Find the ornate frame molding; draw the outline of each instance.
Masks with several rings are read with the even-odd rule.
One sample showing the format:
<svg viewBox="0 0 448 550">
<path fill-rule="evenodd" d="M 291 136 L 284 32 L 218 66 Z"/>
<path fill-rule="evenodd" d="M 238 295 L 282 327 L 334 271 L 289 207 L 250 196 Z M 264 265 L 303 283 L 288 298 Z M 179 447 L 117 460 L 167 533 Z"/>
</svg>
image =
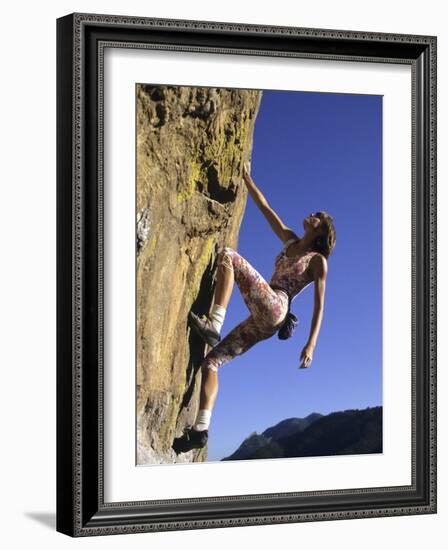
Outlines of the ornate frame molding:
<svg viewBox="0 0 448 550">
<path fill-rule="evenodd" d="M 189 529 L 436 513 L 436 127 L 436 37 L 216 22 L 144 18 L 91 14 L 73 14 L 58 20 L 58 416 L 58 480 L 57 530 L 72 536 L 86 536 L 167 530 Z M 412 356 L 412 482 L 410 486 L 348 490 L 135 502 L 105 503 L 103 485 L 102 407 L 103 385 L 102 357 L 103 349 L 103 207 L 103 65 L 104 47 L 143 48 L 183 51 L 278 56 L 354 61 L 410 64 L 412 68 L 412 328 L 413 335 Z M 97 412 L 95 426 L 88 426 L 84 419 L 87 412 Z M 94 321 L 86 320 L 87 305 L 97 312 Z M 98 126 L 87 123 L 92 112 L 98 115 Z M 201 46 L 188 44 L 192 34 Z M 276 513 L 269 513 L 269 505 L 276 504 Z M 293 497 L 297 511 L 291 511 Z M 161 506 L 166 513 L 160 518 Z"/>
</svg>

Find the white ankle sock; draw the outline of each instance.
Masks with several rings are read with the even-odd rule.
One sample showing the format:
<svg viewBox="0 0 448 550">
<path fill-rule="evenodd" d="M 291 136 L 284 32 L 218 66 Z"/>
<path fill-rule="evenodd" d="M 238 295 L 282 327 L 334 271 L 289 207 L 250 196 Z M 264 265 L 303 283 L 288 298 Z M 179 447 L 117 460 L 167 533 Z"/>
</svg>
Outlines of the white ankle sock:
<svg viewBox="0 0 448 550">
<path fill-rule="evenodd" d="M 213 326 L 218 333 L 220 333 L 225 318 L 226 312 L 226 308 L 220 305 L 216 304 L 214 304 L 214 305 L 211 312 L 210 317 Z"/>
<path fill-rule="evenodd" d="M 196 431 L 200 431 L 207 430 L 209 426 L 211 417 L 211 410 L 201 409 L 200 409 L 197 415 L 197 417 L 194 426 L 193 426 Z"/>
</svg>

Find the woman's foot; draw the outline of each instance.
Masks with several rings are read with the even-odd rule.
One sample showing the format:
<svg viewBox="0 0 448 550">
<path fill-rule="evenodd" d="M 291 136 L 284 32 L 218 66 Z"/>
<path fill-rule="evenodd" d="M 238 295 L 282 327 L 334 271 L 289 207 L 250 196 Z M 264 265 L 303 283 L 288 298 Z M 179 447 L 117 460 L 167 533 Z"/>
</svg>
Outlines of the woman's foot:
<svg viewBox="0 0 448 550">
<path fill-rule="evenodd" d="M 199 449 L 204 447 L 207 443 L 208 439 L 208 430 L 203 430 L 199 431 L 194 429 L 194 427 L 190 426 L 185 429 L 183 435 L 180 437 L 175 439 L 172 446 L 176 454 L 185 453 L 195 448 Z"/>
<path fill-rule="evenodd" d="M 220 341 L 221 337 L 218 331 L 216 330 L 208 316 L 204 315 L 199 317 L 192 312 L 190 312 L 189 316 L 191 323 L 191 325 L 194 329 L 205 342 L 212 347 L 216 346 Z"/>
</svg>

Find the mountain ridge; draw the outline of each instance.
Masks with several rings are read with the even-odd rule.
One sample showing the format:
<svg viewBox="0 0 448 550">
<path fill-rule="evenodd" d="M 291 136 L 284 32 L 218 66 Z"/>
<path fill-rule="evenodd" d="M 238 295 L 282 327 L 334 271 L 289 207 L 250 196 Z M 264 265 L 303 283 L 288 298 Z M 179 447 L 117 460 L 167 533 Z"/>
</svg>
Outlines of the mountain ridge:
<svg viewBox="0 0 448 550">
<path fill-rule="evenodd" d="M 382 453 L 382 405 L 363 409 L 348 409 L 327 414 L 313 413 L 303 418 L 292 417 L 279 422 L 265 430 L 260 434 L 254 432 L 245 439 L 235 452 L 220 460 L 244 460 L 251 459 L 316 456 L 323 456 L 344 454 Z"/>
</svg>

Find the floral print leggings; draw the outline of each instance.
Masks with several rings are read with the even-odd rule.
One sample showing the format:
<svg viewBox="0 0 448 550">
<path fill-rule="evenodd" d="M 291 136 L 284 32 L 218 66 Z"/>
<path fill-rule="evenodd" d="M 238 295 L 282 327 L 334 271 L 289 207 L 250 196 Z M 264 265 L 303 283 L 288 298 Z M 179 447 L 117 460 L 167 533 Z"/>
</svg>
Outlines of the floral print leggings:
<svg viewBox="0 0 448 550">
<path fill-rule="evenodd" d="M 256 343 L 262 340 L 269 338 L 276 333 L 286 315 L 288 308 L 288 297 L 281 291 L 273 290 L 268 283 L 252 266 L 248 261 L 231 248 L 226 247 L 218 254 L 217 265 L 234 271 L 234 279 L 250 312 L 249 316 L 228 333 L 205 357 L 202 364 L 202 368 L 208 368 L 215 371 L 233 358 L 244 353 Z"/>
</svg>

